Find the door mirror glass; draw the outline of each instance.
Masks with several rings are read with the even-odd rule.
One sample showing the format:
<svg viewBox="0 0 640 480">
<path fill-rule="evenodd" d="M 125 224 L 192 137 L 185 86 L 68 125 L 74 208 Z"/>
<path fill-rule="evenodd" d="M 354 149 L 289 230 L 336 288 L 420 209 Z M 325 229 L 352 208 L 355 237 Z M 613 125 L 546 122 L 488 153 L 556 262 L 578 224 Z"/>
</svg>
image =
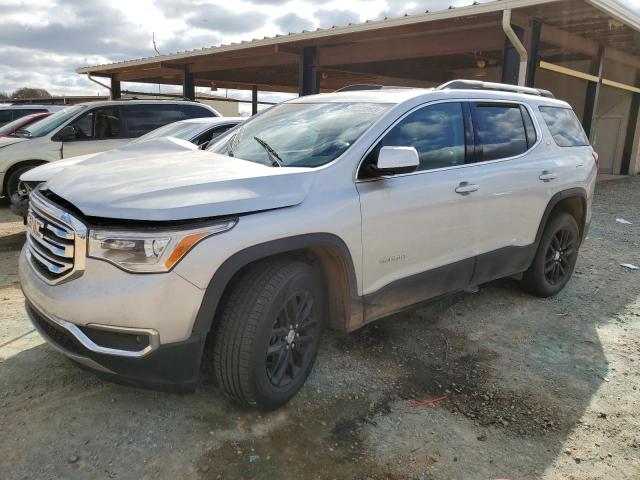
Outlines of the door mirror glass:
<svg viewBox="0 0 640 480">
<path fill-rule="evenodd" d="M 66 142 L 75 140 L 77 135 L 76 136 L 76 131 L 74 127 L 70 125 L 66 125 L 60 132 L 59 137 L 61 141 Z"/>
<path fill-rule="evenodd" d="M 380 149 L 375 166 L 375 170 L 382 175 L 389 175 L 412 172 L 418 168 L 420 162 L 417 150 L 413 147 L 385 146 Z"/>
</svg>

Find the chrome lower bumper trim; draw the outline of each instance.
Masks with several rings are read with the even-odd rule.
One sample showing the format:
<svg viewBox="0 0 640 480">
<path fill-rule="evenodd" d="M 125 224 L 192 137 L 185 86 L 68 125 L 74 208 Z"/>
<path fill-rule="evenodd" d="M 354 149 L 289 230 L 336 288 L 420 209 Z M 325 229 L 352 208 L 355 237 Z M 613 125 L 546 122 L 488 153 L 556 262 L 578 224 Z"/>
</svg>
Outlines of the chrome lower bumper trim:
<svg viewBox="0 0 640 480">
<path fill-rule="evenodd" d="M 132 328 L 98 324 L 88 324 L 87 327 L 113 332 L 137 335 L 144 335 L 149 337 L 149 345 L 143 349 L 138 351 L 134 351 L 110 348 L 99 345 L 89 338 L 79 327 L 72 323 L 49 314 L 44 314 L 42 310 L 36 305 L 37 312 L 51 322 L 54 323 L 68 332 L 84 347 L 93 352 L 101 354 L 131 358 L 142 358 L 158 348 L 160 344 L 159 334 L 156 330 L 150 329 Z M 77 357 L 87 360 L 93 360 L 81 356 L 55 345 L 61 351 L 72 358 Z M 31 319 L 34 325 L 45 338 L 49 338 L 47 334 L 43 332 L 34 319 Z"/>
</svg>

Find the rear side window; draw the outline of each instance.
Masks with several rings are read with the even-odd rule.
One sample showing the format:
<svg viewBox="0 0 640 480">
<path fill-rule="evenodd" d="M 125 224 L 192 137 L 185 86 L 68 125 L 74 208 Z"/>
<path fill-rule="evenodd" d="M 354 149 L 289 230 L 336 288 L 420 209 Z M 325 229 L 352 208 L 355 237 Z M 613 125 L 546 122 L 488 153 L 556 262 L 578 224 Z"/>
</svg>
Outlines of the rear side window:
<svg viewBox="0 0 640 480">
<path fill-rule="evenodd" d="M 189 104 L 183 105 L 177 105 L 176 107 L 184 114 L 184 118 L 188 119 L 191 118 L 195 118 L 212 117 L 217 116 L 210 110 L 202 106 L 195 105 Z"/>
<path fill-rule="evenodd" d="M 384 146 L 394 146 L 413 147 L 417 150 L 420 161 L 419 170 L 427 170 L 465 164 L 465 133 L 462 108 L 461 103 L 453 102 L 425 106 L 409 114 L 394 126 L 383 138 L 372 152 L 367 160 L 369 164 L 374 163 L 380 148 Z"/>
<path fill-rule="evenodd" d="M 185 115 L 173 105 L 159 105 L 133 105 L 124 107 L 124 114 L 127 126 L 128 133 L 130 137 L 138 137 L 151 131 L 170 123 L 185 119 Z"/>
<path fill-rule="evenodd" d="M 473 105 L 473 118 L 475 130 L 478 161 L 487 161 L 512 157 L 524 153 L 528 148 L 528 137 L 522 113 L 519 105 L 478 103 Z M 535 136 L 535 128 L 533 131 Z"/>
<path fill-rule="evenodd" d="M 7 110 L 0 110 L 0 124 L 4 124 L 12 121 L 13 119 L 13 115 L 11 110 L 5 109 Z"/>
<path fill-rule="evenodd" d="M 24 116 L 36 113 L 41 113 L 49 111 L 45 109 L 20 109 L 14 111 L 14 117 L 15 119 L 20 118 Z"/>
<path fill-rule="evenodd" d="M 561 147 L 585 146 L 589 145 L 589 140 L 573 110 L 569 108 L 544 106 L 540 106 L 539 109 L 553 137 L 556 144 Z"/>
</svg>

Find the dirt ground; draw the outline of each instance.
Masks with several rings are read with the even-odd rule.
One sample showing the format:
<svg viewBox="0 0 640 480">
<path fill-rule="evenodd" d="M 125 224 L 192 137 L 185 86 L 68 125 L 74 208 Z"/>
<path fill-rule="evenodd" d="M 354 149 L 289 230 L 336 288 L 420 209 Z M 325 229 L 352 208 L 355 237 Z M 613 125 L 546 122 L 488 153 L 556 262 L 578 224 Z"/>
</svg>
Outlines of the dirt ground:
<svg viewBox="0 0 640 480">
<path fill-rule="evenodd" d="M 589 239 L 582 248 L 574 278 L 558 297 L 542 300 L 524 294 L 512 278 L 481 286 L 478 293 L 465 293 L 385 319 L 352 335 L 326 333 L 316 366 L 304 390 L 286 407 L 266 415 L 238 408 L 215 389 L 210 368 L 206 368 L 196 394 L 183 395 L 154 392 L 107 383 L 73 365 L 43 342 L 27 320 L 17 276 L 17 258 L 23 239 L 23 228 L 5 207 L 0 208 L 0 479 L 202 478 L 207 479 L 526 479 L 640 479 L 640 271 L 626 270 L 620 263 L 640 264 L 640 177 L 599 183 Z M 632 221 L 631 225 L 616 223 L 616 217 Z M 414 404 L 439 398 L 434 404 Z"/>
</svg>

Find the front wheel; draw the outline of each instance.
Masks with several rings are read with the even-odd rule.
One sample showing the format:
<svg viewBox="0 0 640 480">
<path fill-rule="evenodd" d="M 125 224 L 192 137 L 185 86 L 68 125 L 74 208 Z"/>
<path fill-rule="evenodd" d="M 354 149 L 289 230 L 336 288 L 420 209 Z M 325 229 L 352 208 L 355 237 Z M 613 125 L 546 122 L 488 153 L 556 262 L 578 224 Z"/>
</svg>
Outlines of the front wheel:
<svg viewBox="0 0 640 480">
<path fill-rule="evenodd" d="M 541 297 L 553 296 L 562 290 L 571 277 L 577 260 L 580 238 L 579 228 L 573 216 L 565 212 L 560 212 L 551 219 L 545 228 L 534 259 L 529 269 L 523 273 L 522 286 L 525 291 Z"/>
<path fill-rule="evenodd" d="M 222 307 L 214 348 L 214 368 L 218 383 L 228 395 L 239 402 L 266 410 L 275 409 L 290 400 L 304 384 L 314 364 L 326 315 L 326 293 L 321 277 L 311 265 L 296 261 L 276 259 L 264 261 L 249 269 L 234 284 Z"/>
</svg>

